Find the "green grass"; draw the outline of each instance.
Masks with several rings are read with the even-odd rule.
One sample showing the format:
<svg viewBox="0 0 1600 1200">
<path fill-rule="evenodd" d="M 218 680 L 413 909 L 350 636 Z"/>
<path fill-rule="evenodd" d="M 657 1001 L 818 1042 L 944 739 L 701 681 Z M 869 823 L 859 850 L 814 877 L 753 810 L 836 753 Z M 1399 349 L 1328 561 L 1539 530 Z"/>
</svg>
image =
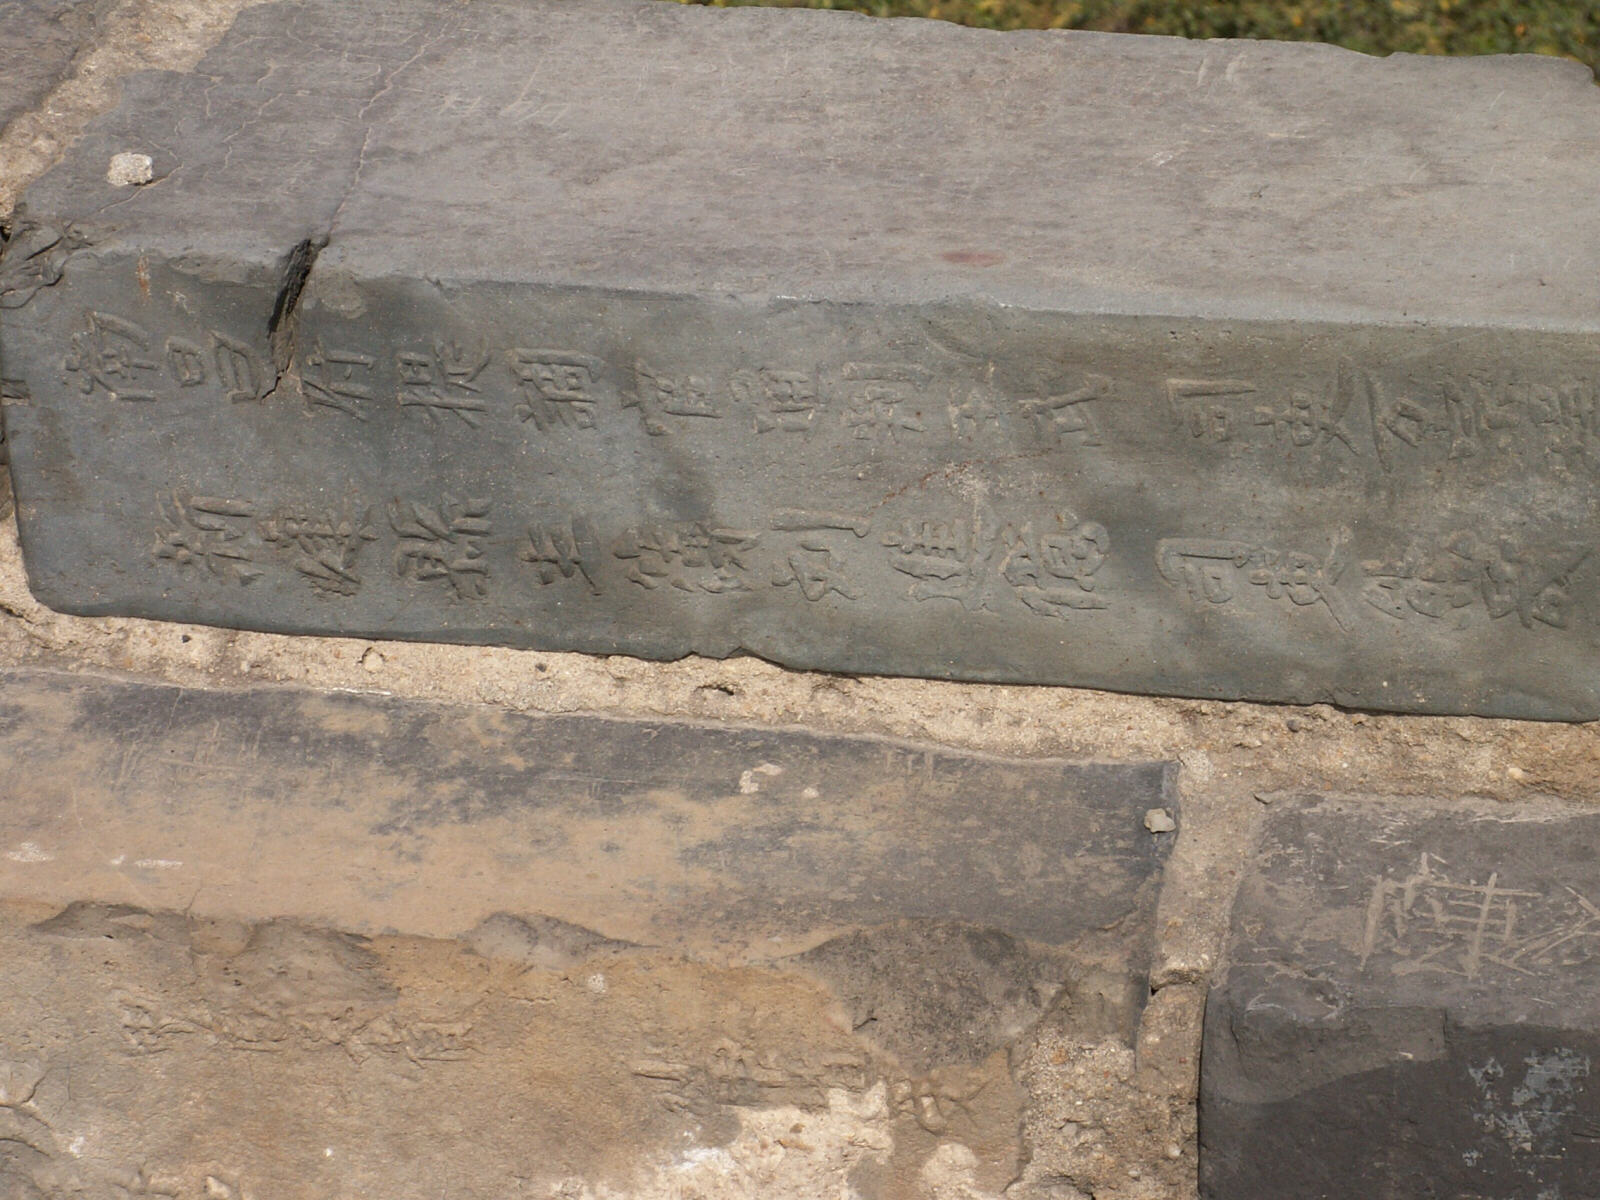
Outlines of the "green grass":
<svg viewBox="0 0 1600 1200">
<path fill-rule="evenodd" d="M 721 6 L 757 3 L 854 11 L 879 16 L 921 16 L 995 29 L 1068 28 L 1195 37 L 1236 37 L 1323 41 L 1374 54 L 1402 51 L 1435 54 L 1475 54 L 1523 52 L 1565 56 L 1600 70 L 1600 0 L 1336 0 L 961 0 L 680 0 Z"/>
</svg>

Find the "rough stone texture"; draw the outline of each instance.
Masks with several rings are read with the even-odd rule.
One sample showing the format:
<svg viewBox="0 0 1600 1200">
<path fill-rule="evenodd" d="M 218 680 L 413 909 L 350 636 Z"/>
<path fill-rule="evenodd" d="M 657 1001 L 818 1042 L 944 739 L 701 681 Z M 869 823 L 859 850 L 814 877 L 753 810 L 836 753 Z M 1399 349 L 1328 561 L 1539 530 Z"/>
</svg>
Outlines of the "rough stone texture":
<svg viewBox="0 0 1600 1200">
<path fill-rule="evenodd" d="M 0 1078 L 24 1079 L 0 1186 L 97 1194 L 129 1177 L 203 1196 L 207 1175 L 239 1194 L 436 1196 L 446 1180 L 453 1195 L 681 1196 L 833 1195 L 848 1182 L 862 1197 L 989 1196 L 1026 1175 L 1034 1141 L 1012 1060 L 1061 1048 L 1131 1059 L 1149 984 L 1159 869 L 1176 836 L 1146 831 L 1145 811 L 1178 808 L 1169 766 L 993 759 L 878 739 L 578 716 L 532 718 L 484 709 L 282 689 L 208 691 L 34 671 L 0 676 L 0 895 L 58 905 L 44 921 L 0 920 Z M 416 1149 L 471 1132 L 472 1154 L 418 1157 Z M 65 997 L 41 1024 L 40 995 Z M 262 1106 L 262 1091 L 294 1100 Z"/>
<path fill-rule="evenodd" d="M 593 949 L 542 962 L 480 952 L 459 942 L 386 935 L 369 939 L 283 921 L 240 923 L 120 906 L 76 905 L 55 914 L 11 905 L 0 912 L 0 1193 L 10 1198 L 163 1196 L 191 1200 L 346 1197 L 536 1197 L 543 1200 L 672 1200 L 825 1196 L 910 1196 L 926 1162 L 973 1196 L 993 1196 L 1016 1166 L 1015 1094 L 1003 1058 L 913 1080 L 839 1019 L 828 990 L 795 970 L 699 965 L 645 948 Z"/>
<path fill-rule="evenodd" d="M 980 32 L 824 14 L 601 4 L 323 3 L 252 8 L 194 73 L 146 76 L 30 195 L 7 264 L 3 349 L 27 396 L 7 402 L 32 585 L 52 606 L 283 630 L 501 643 L 667 657 L 747 651 L 796 666 L 1543 717 L 1600 713 L 1589 482 L 1596 458 L 1593 204 L 1600 102 L 1582 68 L 1546 60 L 1376 60 L 1323 47 Z M 121 151 L 153 155 L 154 183 L 111 189 L 105 165 Z"/>
<path fill-rule="evenodd" d="M 0 0 L 0 139 L 14 120 L 36 106 L 69 72 L 77 55 L 90 45 L 100 19 L 111 6 L 111 0 Z M 21 397 L 21 389 L 7 386 L 4 364 L 0 361 L 0 468 L 4 468 L 8 458 L 3 416 L 5 402 Z M 11 501 L 9 480 L 0 469 L 0 514 L 9 514 Z M 0 251 L 5 247 L 6 228 L 0 223 Z"/>
<path fill-rule="evenodd" d="M 751 658 L 665 662 L 477 646 L 288 636 L 135 619 L 69 616 L 40 606 L 25 583 L 14 521 L 0 521 L 0 663 L 134 673 L 149 681 L 225 690 L 286 683 L 337 692 L 372 691 L 513 713 L 592 711 L 631 717 L 793 724 L 850 735 L 866 731 L 988 753 L 1129 762 L 1181 758 L 1182 831 L 1163 872 L 1155 966 L 1133 1049 L 1125 1041 L 1126 1001 L 1108 979 L 1056 1006 L 1010 1052 L 1010 1103 L 1020 1100 L 1026 1162 L 1007 1200 L 1195 1200 L 1194 1104 L 1201 1004 L 1257 820 L 1271 811 L 1253 796 L 1290 788 L 1361 794 L 1380 812 L 1398 795 L 1491 797 L 1510 813 L 1559 797 L 1592 805 L 1599 748 L 1594 727 L 1167 699 L 1078 690 L 795 672 Z M 543 1123 L 532 1079 L 561 1085 L 565 1139 L 583 1150 L 614 1125 L 622 1071 L 595 1047 L 637 1048 L 639 1007 L 629 1000 L 593 1025 L 574 1020 L 574 1008 L 473 1069 L 503 1083 L 512 1105 L 485 1112 L 481 1095 L 430 1076 L 419 1085 L 372 1066 L 345 1074 L 346 1057 L 291 1039 L 274 1055 L 219 1045 L 220 1074 L 164 1051 L 113 1081 L 127 1084 L 143 1125 L 106 1123 L 107 1147 L 88 1195 L 120 1200 L 140 1187 L 208 1200 L 230 1191 L 258 1197 L 260 1177 L 328 1181 L 301 1162 L 274 1163 L 262 1145 L 314 1146 L 282 1135 L 346 1123 L 350 1110 L 441 1186 L 481 1179 L 483 1151 L 507 1117 Z M 720 1112 L 742 1132 L 724 1145 L 684 1138 L 694 1161 L 651 1140 L 665 1125 L 646 1109 L 613 1174 L 564 1181 L 566 1197 L 609 1186 L 614 1195 L 815 1200 L 841 1178 L 841 1161 L 882 1144 L 873 1110 L 810 1108 L 803 1138 L 783 1111 L 735 1107 Z M 72 77 L 0 135 L 0 213 L 116 97 L 119 78 L 142 67 L 187 71 L 241 7 L 235 0 L 122 0 Z M 21 845 L 0 845 L 8 894 L 51 901 L 11 918 L 0 968 L 34 973 L 30 989 L 0 987 L 0 1006 L 12 996 L 18 1058 L 38 1057 L 40 995 L 54 1008 L 93 1009 L 103 1034 L 69 1057 L 104 1082 L 116 1071 L 121 1016 L 103 1001 L 123 983 L 183 1014 L 193 1002 L 187 976 L 163 958 L 138 977 L 110 968 L 44 972 L 33 955 L 46 946 L 96 947 L 95 941 L 12 936 L 83 896 L 54 861 L 18 861 Z M 838 993 L 807 967 L 802 988 L 775 962 L 782 986 L 709 955 L 669 959 L 685 973 L 655 995 L 649 1028 L 671 1031 L 674 1044 L 728 1056 L 711 1028 L 734 1028 L 732 1009 L 766 1004 L 779 1020 L 736 1025 L 751 1051 L 772 1044 L 785 1064 L 831 1045 L 866 989 Z M 527 912 L 463 929 L 447 910 L 459 886 L 499 867 L 499 845 L 475 842 L 449 882 L 414 900 L 403 918 L 439 935 L 418 943 L 437 951 L 405 979 L 410 993 L 477 1001 L 447 964 L 482 960 L 585 973 L 583 960 L 621 939 Z M 350 906 L 350 861 L 336 861 L 250 911 L 217 912 L 236 886 L 194 889 L 172 882 L 176 868 L 144 867 L 115 899 L 167 927 L 172 910 L 237 931 L 285 924 L 340 943 L 347 935 L 320 925 L 320 914 L 354 912 L 367 936 L 402 926 L 402 913 Z M 1015 1152 L 1015 1134 L 990 1142 L 961 1131 L 922 1157 L 932 1135 L 903 1116 L 924 1106 L 903 1083 L 884 1102 L 909 1135 L 893 1153 L 931 1200 L 971 1200 L 987 1191 L 971 1172 Z M 207 1125 L 169 1158 L 166 1142 L 139 1138 L 152 1113 L 176 1115 L 166 1131 L 180 1133 L 183 1109 L 202 1093 L 221 1097 L 249 1138 Z M 222 815 L 209 824 L 214 857 L 240 862 L 282 858 L 256 828 Z M 423 1156 L 380 1123 L 390 1110 L 418 1117 L 411 1130 L 440 1129 Z M 279 1011 L 317 1004 L 313 974 L 283 975 Z M 98 834 L 62 805 L 54 847 Z M 250 1108 L 231 1105 L 238 1078 L 261 1080 Z M 410 1087 L 428 1087 L 438 1106 L 411 1106 Z M 81 1125 L 51 1151 L 66 1163 Z M 290 900 L 312 917 L 275 921 Z M 229 1149 L 228 1161 L 200 1163 L 209 1146 Z M 943 1087 L 952 1100 L 971 1085 L 958 1082 Z M 162 1070 L 184 1082 L 160 1091 Z M 383 935 L 364 943 L 386 956 Z M 166 1044 L 199 1046 L 175 1033 Z M 119 925 L 144 920 L 122 910 Z"/>
<path fill-rule="evenodd" d="M 94 118 L 118 103 L 122 79 L 132 73 L 150 69 L 188 70 L 231 24 L 238 12 L 258 0 L 110 0 L 92 10 L 96 18 L 94 31 L 67 73 L 26 110 L 0 128 L 0 226 L 8 225 L 18 194 L 53 165 Z M 4 60 L 3 79 L 21 79 L 23 68 L 13 59 Z"/>
<path fill-rule="evenodd" d="M 0 249 L 13 230 L 9 219 L 18 193 L 48 168 L 94 116 L 112 106 L 118 98 L 120 80 L 131 72 L 151 68 L 184 69 L 192 65 L 243 8 L 257 0 L 105 0 L 99 3 L 54 4 L 39 0 L 17 0 L 0 5 L 0 105 Z M 0 358 L 0 466 L 7 458 L 3 420 L 5 401 L 25 399 L 27 390 L 7 376 Z M 12 512 L 10 472 L 0 471 L 0 517 Z"/>
<path fill-rule="evenodd" d="M 1286 802 L 1272 816 L 1255 868 L 1240 886 L 1224 976 L 1213 983 L 1206 1010 L 1200 1098 L 1201 1194 L 1215 1200 L 1336 1200 L 1356 1196 L 1579 1200 L 1600 1194 L 1600 1086 L 1593 1077 L 1600 1062 L 1600 925 L 1595 864 L 1600 855 L 1600 817 L 1568 810 L 1514 812 L 1457 804 L 1453 811 L 1313 798 Z"/>
<path fill-rule="evenodd" d="M 89 44 L 98 19 L 111 5 L 109 0 L 0 0 L 0 93 L 0 131 L 40 101 L 68 72 L 76 55 Z"/>
<path fill-rule="evenodd" d="M 1055 1010 L 1012 1055 L 1013 1079 L 1026 1098 L 1022 1125 L 1029 1156 L 1016 1195 L 1066 1200 L 1081 1192 L 1106 1200 L 1195 1200 L 1194 1108 L 1202 997 L 1225 930 L 1234 888 L 1251 855 L 1254 823 L 1272 810 L 1253 795 L 1304 787 L 1366 794 L 1377 811 L 1404 795 L 1490 797 L 1510 812 L 1560 797 L 1590 805 L 1600 748 L 1593 727 L 1465 718 L 1415 717 L 1128 696 L 1073 690 L 797 673 L 752 659 L 666 663 L 483 647 L 294 637 L 117 618 L 80 619 L 44 608 L 27 593 L 13 523 L 0 524 L 0 659 L 55 668 L 128 672 L 197 689 L 292 684 L 335 692 L 370 691 L 528 713 L 595 710 L 657 721 L 664 716 L 804 725 L 848 734 L 867 730 L 998 754 L 1128 761 L 1181 757 L 1182 831 L 1164 870 L 1152 988 L 1132 1052 L 1122 1037 L 1079 1033 L 1073 1008 Z M 148 870 L 130 903 L 206 916 L 237 887 L 153 891 L 171 872 Z M 497 861 L 498 846 L 479 840 L 450 883 L 424 894 L 407 919 L 444 934 L 462 927 L 454 920 L 428 918 L 429 906 L 448 907 L 455 887 Z M 773 1182 L 760 1200 L 816 1200 L 809 1166 L 829 1162 L 829 1145 L 786 1151 L 787 1186 Z M 338 870 L 303 873 L 295 900 L 312 914 L 350 909 Z M 15 895 L 52 897 L 51 913 L 76 892 L 44 861 L 8 877 Z M 213 842 L 244 841 L 238 859 L 265 858 L 273 846 L 236 821 L 220 819 L 210 824 Z M 727 977 L 715 976 L 699 991 L 674 993 L 671 1012 L 718 994 Z M 75 823 L 69 803 L 57 811 L 59 828 L 93 840 L 97 827 Z M 1095 1028 L 1118 1029 L 1115 997 L 1087 1001 L 1107 1014 Z M 703 1190 L 706 1196 L 745 1196 L 749 1188 L 734 1178 Z M 575 1106 L 572 1121 L 609 1120 L 602 1096 L 595 1107 Z M 491 953 L 511 936 L 496 928 L 470 936 Z M 281 909 L 281 889 L 264 912 L 242 914 L 253 921 Z M 535 1041 L 525 1062 L 538 1071 L 543 1046 Z M 379 928 L 395 923 L 380 910 L 369 915 Z M 585 945 L 581 931 L 560 943 Z"/>
<path fill-rule="evenodd" d="M 577 716 L 533 717 L 364 696 L 278 690 L 204 691 L 37 673 L 0 674 L 0 752 L 9 767 L 0 789 L 0 838 L 50 856 L 62 899 L 128 900 L 169 901 L 214 890 L 223 914 L 276 912 L 361 929 L 366 922 L 424 933 L 457 933 L 505 907 L 603 927 L 609 936 L 658 945 L 801 951 L 817 944 L 817 931 L 906 921 L 961 922 L 1058 947 L 1132 920 L 1117 939 L 1128 964 L 1143 975 L 1151 948 L 1148 927 L 1161 860 L 1177 835 L 1148 833 L 1141 817 L 1154 804 L 1177 809 L 1166 766 L 985 759 L 907 743 L 689 723 L 634 722 Z M 208 829 L 215 820 L 251 823 L 259 837 L 221 842 Z M 49 898 L 43 878 L 12 856 L 0 877 L 27 874 L 33 898 Z M 63 831 L 58 813 L 69 807 L 98 832 L 92 842 Z M 496 845 L 496 864 L 462 877 L 477 844 Z M 297 907 L 312 874 L 326 909 Z M 873 960 L 880 952 L 870 944 L 824 961 Z M 329 871 L 343 886 L 329 898 Z"/>
</svg>

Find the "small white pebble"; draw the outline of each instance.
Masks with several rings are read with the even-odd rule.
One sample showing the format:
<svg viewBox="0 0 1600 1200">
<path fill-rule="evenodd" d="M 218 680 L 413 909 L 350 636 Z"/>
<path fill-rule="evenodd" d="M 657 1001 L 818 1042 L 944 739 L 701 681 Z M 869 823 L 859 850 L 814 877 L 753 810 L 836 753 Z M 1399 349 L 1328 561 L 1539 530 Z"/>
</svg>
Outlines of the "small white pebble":
<svg viewBox="0 0 1600 1200">
<path fill-rule="evenodd" d="M 584 981 L 584 985 L 591 994 L 602 995 L 607 991 L 607 982 L 604 975 L 600 973 L 595 973 L 588 976 Z"/>
<path fill-rule="evenodd" d="M 384 657 L 376 647 L 369 647 L 363 654 L 360 660 L 360 665 L 369 672 L 377 672 L 383 669 L 385 662 Z"/>
<path fill-rule="evenodd" d="M 123 187 L 147 184 L 153 179 L 153 160 L 149 155 L 131 152 L 121 152 L 111 158 L 107 174 L 107 180 L 112 186 Z"/>
<path fill-rule="evenodd" d="M 1161 808 L 1154 808 L 1147 811 L 1144 816 L 1144 825 L 1152 833 L 1160 833 L 1171 832 L 1177 828 L 1175 819 L 1168 810 Z"/>
<path fill-rule="evenodd" d="M 1515 781 L 1522 781 L 1526 776 L 1526 772 L 1518 766 L 1513 765 L 1506 768 L 1506 773 L 1509 778 Z"/>
</svg>

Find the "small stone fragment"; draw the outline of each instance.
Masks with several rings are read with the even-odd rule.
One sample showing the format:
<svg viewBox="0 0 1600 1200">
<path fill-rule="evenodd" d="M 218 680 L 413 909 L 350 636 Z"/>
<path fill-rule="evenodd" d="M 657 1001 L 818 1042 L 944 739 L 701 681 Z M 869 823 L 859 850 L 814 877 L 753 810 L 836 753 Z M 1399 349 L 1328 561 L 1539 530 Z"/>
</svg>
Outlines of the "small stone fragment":
<svg viewBox="0 0 1600 1200">
<path fill-rule="evenodd" d="M 1144 824 L 1149 831 L 1156 834 L 1171 832 L 1177 828 L 1176 822 L 1171 812 L 1163 808 L 1152 808 L 1145 813 Z"/>
<path fill-rule="evenodd" d="M 119 152 L 112 157 L 106 175 L 107 182 L 116 187 L 138 186 L 148 183 L 153 179 L 153 159 L 149 155 L 132 152 Z"/>
</svg>

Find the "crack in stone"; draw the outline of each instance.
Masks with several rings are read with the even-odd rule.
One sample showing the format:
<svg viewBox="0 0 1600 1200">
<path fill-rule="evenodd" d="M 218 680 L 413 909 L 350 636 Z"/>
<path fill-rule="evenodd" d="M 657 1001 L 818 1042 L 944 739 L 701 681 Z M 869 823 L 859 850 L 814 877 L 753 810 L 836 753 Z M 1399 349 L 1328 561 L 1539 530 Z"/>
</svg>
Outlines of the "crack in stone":
<svg viewBox="0 0 1600 1200">
<path fill-rule="evenodd" d="M 267 334 L 275 370 L 274 388 L 293 358 L 297 305 L 319 253 L 326 244 L 326 237 L 320 240 L 307 238 L 294 247 L 287 257 L 283 278 L 269 318 Z"/>
<path fill-rule="evenodd" d="M 436 33 L 431 36 L 424 32 L 418 34 L 418 47 L 412 55 L 379 80 L 378 86 L 356 114 L 355 120 L 365 124 L 363 139 L 349 180 L 327 224 L 324 244 L 330 240 L 351 197 L 359 186 L 366 163 L 374 127 L 367 119 L 370 112 L 393 88 L 400 77 L 432 49 L 451 34 L 459 23 L 448 18 L 443 20 Z"/>
</svg>

